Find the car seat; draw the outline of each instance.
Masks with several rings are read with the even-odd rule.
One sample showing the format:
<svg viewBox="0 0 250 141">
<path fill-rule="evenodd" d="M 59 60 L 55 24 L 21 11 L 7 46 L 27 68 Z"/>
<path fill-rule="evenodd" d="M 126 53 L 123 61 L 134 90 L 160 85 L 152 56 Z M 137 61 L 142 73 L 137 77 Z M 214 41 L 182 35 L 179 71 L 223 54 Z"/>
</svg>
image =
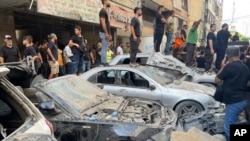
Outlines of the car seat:
<svg viewBox="0 0 250 141">
<path fill-rule="evenodd" d="M 123 84 L 130 86 L 135 86 L 130 77 L 129 71 L 128 73 L 127 71 L 124 75 L 123 82 Z"/>
</svg>

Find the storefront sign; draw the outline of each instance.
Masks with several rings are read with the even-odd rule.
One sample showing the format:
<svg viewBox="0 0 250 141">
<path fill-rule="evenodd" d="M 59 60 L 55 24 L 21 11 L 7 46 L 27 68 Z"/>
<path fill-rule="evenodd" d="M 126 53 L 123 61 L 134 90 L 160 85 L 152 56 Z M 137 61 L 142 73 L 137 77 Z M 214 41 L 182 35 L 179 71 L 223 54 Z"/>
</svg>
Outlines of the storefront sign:
<svg viewBox="0 0 250 141">
<path fill-rule="evenodd" d="M 47 14 L 66 18 L 83 21 L 93 23 L 99 24 L 99 12 L 102 7 L 102 4 L 100 0 L 37 0 L 37 2 L 38 12 Z M 110 7 L 108 11 L 109 13 L 111 26 L 122 28 L 124 28 L 126 24 L 130 22 L 131 18 L 134 16 L 133 11 L 132 9 L 129 9 L 122 6 L 114 3 L 112 2 Z"/>
</svg>

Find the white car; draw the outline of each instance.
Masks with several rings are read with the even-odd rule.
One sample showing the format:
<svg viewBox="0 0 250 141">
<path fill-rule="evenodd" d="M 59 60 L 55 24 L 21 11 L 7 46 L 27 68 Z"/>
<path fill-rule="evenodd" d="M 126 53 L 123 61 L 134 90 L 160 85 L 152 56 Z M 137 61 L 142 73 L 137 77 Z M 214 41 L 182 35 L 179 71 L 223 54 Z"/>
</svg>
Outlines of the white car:
<svg viewBox="0 0 250 141">
<path fill-rule="evenodd" d="M 137 54 L 137 63 L 144 65 L 147 65 L 155 67 L 155 69 L 160 69 L 166 72 L 165 74 L 161 74 L 163 75 L 170 78 L 177 80 L 181 80 L 198 83 L 211 87 L 215 89 L 217 85 L 214 82 L 216 75 L 215 73 L 208 73 L 201 69 L 197 68 L 191 68 L 187 67 L 184 63 L 170 55 L 163 55 L 160 53 L 154 53 L 150 54 L 146 53 L 141 53 Z M 128 55 L 119 55 L 114 58 L 109 64 L 110 66 L 114 65 L 129 64 L 130 62 L 130 55 L 126 54 Z"/>
<path fill-rule="evenodd" d="M 1 134 L 0 136 L 0 140 L 7 141 L 55 141 L 52 124 L 44 118 L 44 117 L 35 106 L 36 105 L 32 104 L 20 90 L 7 80 L 6 75 L 9 71 L 9 69 L 5 67 L 0 67 L 0 93 L 1 91 L 0 98 L 0 130 Z"/>
</svg>

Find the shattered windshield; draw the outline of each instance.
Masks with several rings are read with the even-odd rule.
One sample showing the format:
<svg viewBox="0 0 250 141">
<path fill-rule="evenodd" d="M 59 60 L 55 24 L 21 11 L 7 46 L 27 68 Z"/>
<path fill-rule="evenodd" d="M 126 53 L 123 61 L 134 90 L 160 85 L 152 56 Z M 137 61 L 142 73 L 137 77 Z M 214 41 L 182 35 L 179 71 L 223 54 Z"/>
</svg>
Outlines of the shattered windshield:
<svg viewBox="0 0 250 141">
<path fill-rule="evenodd" d="M 168 84 L 173 82 L 173 79 L 168 78 L 164 77 L 161 76 L 165 74 L 164 72 L 159 70 L 160 69 L 155 69 L 154 67 L 150 67 L 148 66 L 144 67 L 140 66 L 138 69 L 152 79 L 162 85 Z"/>
<path fill-rule="evenodd" d="M 74 109 L 80 113 L 92 105 L 100 102 L 100 100 L 105 98 L 107 95 L 106 93 L 87 81 L 79 78 L 76 76 L 69 76 L 65 77 L 62 77 L 62 78 L 49 81 L 48 82 L 42 89 L 47 93 L 56 97 L 58 97 L 59 98 L 54 100 L 63 100 L 64 104 L 68 105 L 69 106 L 73 109 Z"/>
</svg>

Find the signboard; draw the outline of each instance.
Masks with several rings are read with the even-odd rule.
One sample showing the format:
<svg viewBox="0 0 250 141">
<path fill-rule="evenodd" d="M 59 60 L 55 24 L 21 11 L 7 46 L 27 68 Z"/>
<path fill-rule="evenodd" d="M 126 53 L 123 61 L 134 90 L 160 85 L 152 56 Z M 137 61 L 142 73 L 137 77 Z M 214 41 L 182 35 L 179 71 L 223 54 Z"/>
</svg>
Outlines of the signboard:
<svg viewBox="0 0 250 141">
<path fill-rule="evenodd" d="M 137 7 L 141 7 L 141 0 L 110 0 L 112 1 L 119 4 L 129 8 L 132 9 L 134 9 L 137 5 Z"/>
<path fill-rule="evenodd" d="M 93 23 L 99 24 L 99 12 L 102 7 L 102 4 L 100 0 L 37 0 L 37 6 L 38 12 L 61 17 L 88 22 Z M 108 11 L 109 13 L 111 26 L 117 27 L 119 28 L 123 28 L 125 27 L 127 23 L 129 23 L 134 14 L 132 9 L 126 8 L 112 2 L 111 1 L 111 6 Z"/>
</svg>

